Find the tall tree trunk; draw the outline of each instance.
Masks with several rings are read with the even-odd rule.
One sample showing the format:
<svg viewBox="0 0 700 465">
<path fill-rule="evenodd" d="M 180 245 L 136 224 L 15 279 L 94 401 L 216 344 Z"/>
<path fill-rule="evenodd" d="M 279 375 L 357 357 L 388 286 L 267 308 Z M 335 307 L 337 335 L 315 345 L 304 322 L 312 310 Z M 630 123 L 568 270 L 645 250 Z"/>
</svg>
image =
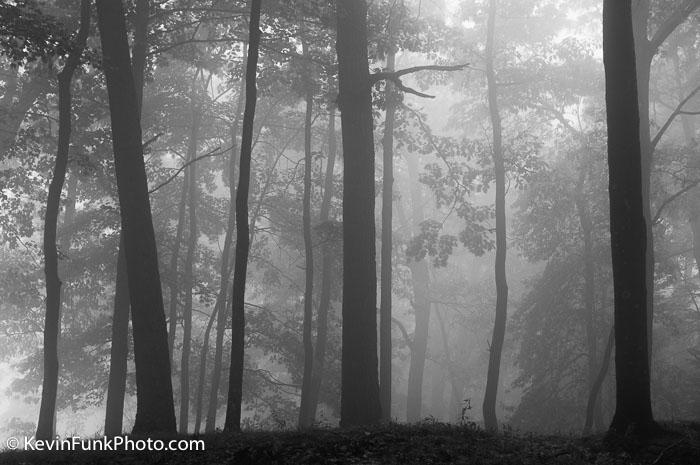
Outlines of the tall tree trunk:
<svg viewBox="0 0 700 465">
<path fill-rule="evenodd" d="M 183 344 L 181 354 L 179 432 L 187 435 L 189 420 L 189 383 L 190 377 L 189 370 L 191 350 L 192 317 L 193 305 L 194 276 L 193 271 L 195 253 L 198 239 L 196 209 L 197 205 L 197 192 L 196 163 L 192 163 L 187 168 L 189 179 L 188 214 L 189 218 L 189 235 L 184 274 L 185 296 L 185 303 L 183 311 Z M 191 163 L 197 155 L 198 136 L 200 119 L 195 98 L 196 74 L 192 91 L 192 124 L 188 148 L 189 154 L 188 158 Z"/>
<path fill-rule="evenodd" d="M 311 416 L 315 419 L 324 372 L 328 333 L 328 316 L 330 308 L 332 279 L 332 264 L 333 258 L 331 249 L 326 238 L 321 247 L 322 262 L 321 267 L 321 285 L 318 309 L 316 343 L 314 355 L 314 368 L 312 374 L 310 401 Z M 329 113 L 328 130 L 328 153 L 324 183 L 323 197 L 320 212 L 320 223 L 328 222 L 330 215 L 330 206 L 334 193 L 334 171 L 337 149 L 335 128 L 336 110 L 335 106 L 331 106 Z"/>
<path fill-rule="evenodd" d="M 127 370 L 128 347 L 129 300 L 128 279 L 123 235 L 121 233 L 117 262 L 117 270 L 114 303 L 114 311 L 111 330 L 112 338 L 110 356 L 110 367 L 106 405 L 104 434 L 109 437 L 123 434 L 123 410 Z"/>
<path fill-rule="evenodd" d="M 610 429 L 611 433 L 624 434 L 628 432 L 643 434 L 651 431 L 654 425 L 651 410 L 647 326 L 647 291 L 646 273 L 647 223 L 644 215 L 643 174 L 634 45 L 631 12 L 631 0 L 605 0 L 603 16 L 603 45 L 606 85 L 606 106 L 607 110 L 611 240 L 615 310 L 614 314 L 616 378 L 616 409 Z"/>
<path fill-rule="evenodd" d="M 231 130 L 231 151 L 229 159 L 229 206 L 228 219 L 221 262 L 220 281 L 220 287 L 216 303 L 219 307 L 217 322 L 214 363 L 212 371 L 211 387 L 205 429 L 207 433 L 215 431 L 216 426 L 216 418 L 218 407 L 218 395 L 223 362 L 223 340 L 229 313 L 226 303 L 228 293 L 227 289 L 231 270 L 229 263 L 236 218 L 236 167 L 238 163 L 238 149 L 237 140 L 240 116 L 243 106 L 245 91 L 245 80 L 241 80 L 241 85 L 238 96 L 234 119 Z"/>
<path fill-rule="evenodd" d="M 490 430 L 498 430 L 496 407 L 502 351 L 506 328 L 507 314 L 508 289 L 506 275 L 506 252 L 505 181 L 505 171 L 502 141 L 502 129 L 498 103 L 498 93 L 496 77 L 494 69 L 495 50 L 494 46 L 495 38 L 495 25 L 497 5 L 497 0 L 490 0 L 488 17 L 486 51 L 486 73 L 488 89 L 488 98 L 490 115 L 492 126 L 493 142 L 492 146 L 496 192 L 495 199 L 496 231 L 496 258 L 495 262 L 496 306 L 493 334 L 489 352 L 489 363 L 483 407 L 484 426 Z"/>
<path fill-rule="evenodd" d="M 600 406 L 599 397 L 601 389 L 609 367 L 613 344 L 614 344 L 614 326 L 610 331 L 608 339 L 598 372 L 593 383 L 590 388 L 586 411 L 586 416 L 584 428 L 582 433 L 584 436 L 590 434 L 596 416 L 599 415 Z"/>
<path fill-rule="evenodd" d="M 462 420 L 462 415 L 459 409 L 461 398 L 462 387 L 457 374 L 457 368 L 451 356 L 448 338 L 449 334 L 446 330 L 442 316 L 440 311 L 436 311 L 436 314 L 440 329 L 444 353 L 447 366 L 447 371 L 449 375 L 451 387 L 451 408 L 452 414 L 458 421 Z"/>
<path fill-rule="evenodd" d="M 128 352 L 128 324 L 130 312 L 128 281 L 123 234 L 120 227 L 119 249 L 118 253 L 112 331 L 112 344 L 110 356 L 110 368 L 105 416 L 105 435 L 112 436 L 121 434 L 123 425 L 123 404 L 125 396 Z M 144 78 L 148 45 L 147 40 L 147 34 L 149 6 L 149 0 L 136 0 L 136 16 L 134 22 L 134 38 L 132 52 L 132 62 L 134 82 L 139 112 L 141 116 L 143 96 Z"/>
<path fill-rule="evenodd" d="M 306 85 L 305 137 L 304 179 L 303 202 L 303 232 L 305 256 L 305 281 L 303 327 L 303 344 L 304 362 L 299 419 L 299 428 L 307 428 L 312 426 L 314 419 L 311 404 L 311 389 L 313 366 L 314 362 L 313 358 L 314 354 L 312 339 L 313 302 L 313 291 L 314 269 L 311 221 L 312 161 L 312 125 L 313 103 L 313 82 L 309 75 Z M 308 57 L 308 48 L 304 42 L 304 55 Z"/>
<path fill-rule="evenodd" d="M 167 433 L 175 432 L 175 420 L 166 329 L 157 256 L 143 152 L 138 100 L 132 73 L 123 7 L 122 3 L 109 0 L 97 0 L 98 20 L 109 99 L 116 174 L 124 237 L 133 324 L 137 390 L 137 409 L 134 427 L 132 433 L 136 435 L 158 432 Z"/>
<path fill-rule="evenodd" d="M 422 390 L 424 378 L 424 370 L 428 343 L 430 316 L 430 300 L 429 296 L 430 282 L 430 277 L 427 260 L 424 259 L 420 261 L 410 260 L 409 267 L 411 272 L 413 296 L 412 304 L 415 315 L 415 325 L 409 369 L 407 392 L 407 405 L 406 414 L 408 422 L 415 422 L 421 420 L 422 410 Z M 412 222 L 410 230 L 414 233 L 418 225 L 425 219 L 422 206 L 423 198 L 420 186 L 416 160 L 407 156 L 406 161 L 411 183 Z"/>
<path fill-rule="evenodd" d="M 58 273 L 58 254 L 56 240 L 60 199 L 67 168 L 72 124 L 72 104 L 71 87 L 73 75 L 80 62 L 89 32 L 90 10 L 90 0 L 82 0 L 80 10 L 80 25 L 76 43 L 58 77 L 59 115 L 59 130 L 56 159 L 53 175 L 49 188 L 45 218 L 43 244 L 45 260 L 44 267 L 46 279 L 46 307 L 43 348 L 44 359 L 42 392 L 39 416 L 36 435 L 37 439 L 53 439 L 55 426 L 56 404 L 59 365 L 58 358 L 58 342 L 60 330 L 61 283 Z"/>
<path fill-rule="evenodd" d="M 224 431 L 235 431 L 240 430 L 244 360 L 245 310 L 245 293 L 248 256 L 250 243 L 248 217 L 248 200 L 250 181 L 252 143 L 257 92 L 256 79 L 258 56 L 261 32 L 259 28 L 260 20 L 261 0 L 251 0 L 251 9 L 249 27 L 249 44 L 246 69 L 246 97 L 241 145 L 239 181 L 236 196 L 236 243 L 234 267 L 234 279 L 232 291 L 232 350 L 231 354 L 227 408 Z"/>
<path fill-rule="evenodd" d="M 380 312 L 380 401 L 382 409 L 382 420 L 387 421 L 391 420 L 392 376 L 392 351 L 391 328 L 392 302 L 392 240 L 393 226 L 392 222 L 393 192 L 393 153 L 396 104 L 397 95 L 392 82 L 387 81 L 385 90 L 386 108 L 385 124 L 383 142 L 382 226 L 381 257 L 381 267 L 380 271 L 381 281 Z M 392 47 L 387 55 L 387 71 L 394 71 L 395 65 L 395 51 Z"/>
<path fill-rule="evenodd" d="M 343 219 L 343 286 L 342 311 L 341 426 L 364 425 L 379 422 L 381 415 L 379 393 L 377 348 L 376 268 L 374 211 L 375 203 L 373 126 L 367 44 L 367 5 L 365 0 L 338 0 L 337 5 L 337 38 L 336 45 L 339 73 L 339 106 L 341 113 L 344 162 Z"/>
<path fill-rule="evenodd" d="M 206 367 L 209 345 L 209 341 L 214 322 L 219 312 L 220 305 L 215 304 L 214 308 L 208 320 L 203 339 L 203 343 L 200 356 L 200 361 L 198 377 L 197 390 L 195 405 L 195 422 L 194 433 L 199 435 L 200 431 L 203 412 L 203 392 L 205 387 Z"/>
</svg>

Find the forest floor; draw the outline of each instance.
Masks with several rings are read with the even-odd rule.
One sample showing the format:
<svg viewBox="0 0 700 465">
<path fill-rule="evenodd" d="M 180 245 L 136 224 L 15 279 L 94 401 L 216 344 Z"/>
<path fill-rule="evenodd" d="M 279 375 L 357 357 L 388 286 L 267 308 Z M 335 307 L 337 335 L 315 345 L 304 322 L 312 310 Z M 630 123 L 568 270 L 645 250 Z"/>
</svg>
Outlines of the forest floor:
<svg viewBox="0 0 700 465">
<path fill-rule="evenodd" d="M 594 464 L 598 465 L 647 464 L 651 465 L 672 464 L 700 464 L 700 424 L 664 424 L 665 432 L 647 443 L 622 440 L 612 444 L 601 435 L 587 437 L 526 435 L 506 431 L 498 434 L 489 433 L 472 426 L 459 426 L 425 422 L 417 425 L 400 425 L 394 424 L 362 429 L 322 429 L 303 432 L 247 432 L 236 434 L 216 434 L 200 436 L 206 443 L 206 451 L 170 452 L 123 452 L 17 451 L 0 453 L 0 464 L 241 464 L 489 464 L 498 465 L 521 464 Z"/>
</svg>

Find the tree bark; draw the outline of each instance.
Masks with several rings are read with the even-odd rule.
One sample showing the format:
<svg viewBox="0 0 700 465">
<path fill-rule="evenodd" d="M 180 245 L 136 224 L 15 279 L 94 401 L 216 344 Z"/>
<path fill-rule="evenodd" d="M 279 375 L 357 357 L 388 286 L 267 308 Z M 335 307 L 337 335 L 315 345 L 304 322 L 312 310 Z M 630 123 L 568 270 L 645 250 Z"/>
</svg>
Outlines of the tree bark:
<svg viewBox="0 0 700 465">
<path fill-rule="evenodd" d="M 123 404 L 125 396 L 128 352 L 128 324 L 130 313 L 129 294 L 123 233 L 120 227 L 119 249 L 118 253 L 112 331 L 112 343 L 110 355 L 110 368 L 105 416 L 105 435 L 113 436 L 122 434 L 123 422 Z M 147 48 L 148 50 L 147 35 L 149 4 L 149 0 L 136 0 L 136 17 L 134 23 L 134 40 L 132 50 L 132 62 L 134 82 L 140 116 L 141 115 Z"/>
<path fill-rule="evenodd" d="M 227 408 L 224 431 L 236 431 L 240 430 L 244 360 L 245 309 L 245 291 L 248 256 L 250 243 L 248 217 L 248 200 L 250 181 L 252 143 L 257 92 L 256 81 L 257 65 L 261 32 L 259 28 L 260 20 L 261 0 L 252 0 L 249 27 L 249 44 L 246 69 L 246 97 L 241 145 L 239 180 L 236 196 L 236 230 L 237 236 L 234 266 L 234 279 L 232 291 L 232 350 L 231 354 Z"/>
<path fill-rule="evenodd" d="M 321 246 L 322 261 L 321 266 L 321 285 L 318 310 L 317 323 L 316 345 L 314 349 L 314 367 L 312 376 L 310 400 L 311 416 L 315 419 L 324 372 L 328 333 L 328 316 L 330 308 L 332 280 L 332 251 L 326 239 Z M 335 106 L 331 106 L 329 113 L 328 130 L 328 156 L 324 181 L 323 197 L 320 212 L 320 223 L 328 222 L 330 215 L 330 206 L 334 193 L 334 170 L 337 152 L 337 146 L 335 128 L 336 110 Z"/>
<path fill-rule="evenodd" d="M 343 427 L 377 423 L 381 416 L 379 393 L 377 349 L 376 267 L 374 211 L 375 207 L 373 125 L 367 44 L 367 6 L 365 0 L 338 0 L 337 5 L 337 38 L 336 45 L 339 73 L 339 106 L 341 113 L 344 162 L 343 223 L 343 268 L 341 394 L 341 414 L 340 423 Z"/>
<path fill-rule="evenodd" d="M 615 310 L 614 314 L 616 378 L 616 409 L 610 429 L 611 434 L 645 434 L 651 432 L 654 426 L 651 409 L 648 352 L 647 313 L 647 287 L 646 274 L 647 224 L 645 216 L 642 156 L 640 140 L 639 110 L 631 6 L 631 0 L 605 0 L 603 16 L 603 45 L 606 85 L 611 240 Z"/>
<path fill-rule="evenodd" d="M 498 105 L 498 94 L 496 77 L 494 69 L 495 50 L 494 49 L 497 0 L 490 0 L 487 30 L 486 57 L 486 73 L 488 89 L 488 98 L 493 138 L 493 156 L 496 192 L 495 199 L 496 231 L 496 258 L 495 262 L 496 306 L 493 335 L 489 352 L 489 363 L 483 407 L 484 426 L 490 430 L 498 430 L 498 423 L 496 409 L 501 357 L 506 328 L 507 314 L 508 289 L 506 275 L 506 246 L 505 187 L 505 174 L 504 157 L 502 143 L 502 128 Z"/>
<path fill-rule="evenodd" d="M 209 341 L 214 322 L 217 318 L 220 306 L 220 305 L 216 303 L 207 323 L 207 324 L 203 338 L 203 343 L 200 356 L 200 361 L 198 377 L 197 390 L 195 405 L 195 419 L 194 434 L 199 434 L 200 432 L 203 413 L 203 392 L 205 387 L 206 369 L 207 360 L 209 345 Z"/>
<path fill-rule="evenodd" d="M 314 270 L 311 222 L 312 161 L 312 146 L 313 84 L 309 75 L 306 86 L 305 136 L 304 178 L 303 203 L 303 211 L 302 215 L 305 258 L 305 281 L 303 327 L 303 345 L 304 361 L 299 418 L 299 428 L 307 428 L 312 426 L 314 420 L 313 411 L 311 407 L 311 389 L 314 355 L 312 336 L 313 304 L 313 290 Z M 307 46 L 304 42 L 304 56 L 308 55 Z"/>
<path fill-rule="evenodd" d="M 46 279 L 46 310 L 43 342 L 44 370 L 40 409 L 36 435 L 37 439 L 53 439 L 55 426 L 56 404 L 59 366 L 58 357 L 58 342 L 60 330 L 61 285 L 58 273 L 57 228 L 61 194 L 66 174 L 72 126 L 72 104 L 71 87 L 73 75 L 80 63 L 89 32 L 90 12 L 90 0 L 82 0 L 80 10 L 80 24 L 75 47 L 71 51 L 64 67 L 58 75 L 59 119 L 59 130 L 56 159 L 52 178 L 49 188 L 45 218 L 43 244 L 45 261 L 44 268 Z"/>
<path fill-rule="evenodd" d="M 169 288 L 170 299 L 169 303 L 168 334 L 168 342 L 169 358 L 171 366 L 173 365 L 174 346 L 177 330 L 177 310 L 180 291 L 178 275 L 178 264 L 180 253 L 180 247 L 184 230 L 185 218 L 187 202 L 187 197 L 189 190 L 189 176 L 185 176 L 178 208 L 178 221 L 176 229 L 176 234 L 170 259 L 169 270 L 170 279 Z"/>
<path fill-rule="evenodd" d="M 109 0 L 97 0 L 98 19 L 103 55 L 103 62 L 108 90 L 117 183 L 124 236 L 133 325 L 137 391 L 137 412 L 132 434 L 143 435 L 157 432 L 172 433 L 176 431 L 166 329 L 156 248 L 144 161 L 138 103 L 132 72 L 123 7 L 122 3 Z"/>
<path fill-rule="evenodd" d="M 381 258 L 380 274 L 381 278 L 380 313 L 380 401 L 382 409 L 382 420 L 387 421 L 391 420 L 392 376 L 392 351 L 391 328 L 392 302 L 392 256 L 393 210 L 393 154 L 396 101 L 397 96 L 392 82 L 387 81 L 385 90 L 386 110 L 383 143 L 382 223 Z M 387 54 L 387 72 L 395 71 L 395 51 L 393 47 Z"/>
</svg>

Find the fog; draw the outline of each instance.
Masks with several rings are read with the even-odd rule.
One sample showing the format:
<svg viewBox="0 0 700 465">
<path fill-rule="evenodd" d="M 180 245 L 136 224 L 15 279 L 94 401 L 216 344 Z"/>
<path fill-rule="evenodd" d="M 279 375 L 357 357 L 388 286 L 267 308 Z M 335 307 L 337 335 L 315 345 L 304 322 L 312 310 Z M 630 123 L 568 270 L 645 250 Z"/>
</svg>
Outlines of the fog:
<svg viewBox="0 0 700 465">
<path fill-rule="evenodd" d="M 614 297 L 611 259 L 605 92 L 600 1 L 375 0 L 368 2 L 368 48 L 374 142 L 374 227 L 376 266 L 376 296 L 351 296 L 376 306 L 376 334 L 361 337 L 378 356 L 371 366 L 384 420 L 483 425 L 490 355 L 500 370 L 490 381 L 498 427 L 520 431 L 573 433 L 606 431 L 616 409 L 616 366 L 612 336 Z M 341 421 L 343 292 L 343 242 L 344 225 L 344 171 L 354 164 L 341 116 L 358 96 L 339 98 L 334 1 L 263 1 L 247 212 L 249 248 L 245 286 L 245 327 L 236 326 L 234 272 L 238 267 L 235 193 L 242 165 L 250 2 L 153 0 L 144 14 L 137 2 L 126 0 L 126 22 L 141 113 L 142 143 L 161 289 L 149 287 L 163 302 L 148 309 L 165 321 L 143 340 L 168 342 L 172 394 L 178 431 L 192 433 L 224 427 L 236 334 L 245 334 L 240 428 L 259 430 L 295 429 L 300 426 L 337 426 Z M 59 80 L 79 42 L 80 0 L 15 0 L 0 6 L 0 425 L 0 438 L 36 434 L 46 380 L 47 271 L 45 231 L 50 208 L 49 186 L 59 167 Z M 60 436 L 105 434 L 108 390 L 113 390 L 120 431 L 131 431 L 137 415 L 137 384 L 128 288 L 120 301 L 117 268 L 126 192 L 115 175 L 112 123 L 98 17 L 93 6 L 90 28 L 72 77 L 72 128 L 53 244 L 61 287 L 57 346 L 58 367 L 54 432 Z M 698 2 L 634 1 L 642 156 L 649 167 L 647 233 L 653 234 L 648 292 L 653 302 L 650 367 L 652 409 L 656 420 L 697 420 L 700 416 L 700 155 L 697 143 L 700 107 Z M 132 270 L 150 265 L 131 243 L 145 235 L 125 232 L 129 287 L 139 283 Z M 139 42 L 144 48 L 141 98 L 137 64 Z M 497 312 L 504 316 L 505 332 L 498 336 Z M 124 331 L 116 330 L 120 304 Z M 114 348 L 118 336 L 128 352 Z"/>
</svg>

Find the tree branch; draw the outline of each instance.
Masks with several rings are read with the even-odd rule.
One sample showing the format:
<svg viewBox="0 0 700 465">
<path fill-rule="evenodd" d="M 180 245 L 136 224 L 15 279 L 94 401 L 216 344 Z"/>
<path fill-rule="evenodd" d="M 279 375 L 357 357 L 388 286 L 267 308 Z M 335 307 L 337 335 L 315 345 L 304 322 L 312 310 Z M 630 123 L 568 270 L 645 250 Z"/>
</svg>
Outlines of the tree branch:
<svg viewBox="0 0 700 465">
<path fill-rule="evenodd" d="M 685 21 L 692 12 L 700 6 L 700 0 L 690 0 L 685 2 L 680 6 L 674 12 L 659 28 L 648 43 L 652 56 L 656 51 L 676 28 Z"/>
<path fill-rule="evenodd" d="M 669 197 L 660 205 L 655 214 L 652 220 L 652 225 L 657 224 L 660 219 L 661 214 L 663 210 L 667 206 L 679 197 L 688 191 L 700 184 L 700 180 L 695 180 L 680 190 Z"/>
<path fill-rule="evenodd" d="M 202 159 L 213 156 L 217 156 L 225 153 L 230 150 L 231 150 L 232 146 L 223 151 L 220 151 L 221 147 L 217 147 L 211 151 L 195 158 L 189 161 L 184 164 L 171 176 L 168 179 L 149 191 L 149 195 L 152 194 L 158 190 L 171 182 L 184 170 L 190 165 Z"/>
<path fill-rule="evenodd" d="M 406 344 L 409 348 L 411 351 L 413 343 L 404 325 L 397 319 L 393 317 L 391 319 L 392 323 L 393 323 L 398 327 L 402 334 Z"/>
<path fill-rule="evenodd" d="M 679 103 L 651 142 L 651 147 L 653 151 L 658 144 L 661 138 L 666 131 L 674 120 L 678 115 L 683 114 L 682 109 L 688 101 L 690 101 L 700 90 L 700 85 L 698 85 Z"/>
<path fill-rule="evenodd" d="M 387 80 L 393 82 L 399 90 L 425 98 L 435 98 L 435 96 L 420 92 L 403 84 L 400 77 L 410 74 L 422 71 L 446 71 L 450 72 L 455 71 L 459 71 L 464 69 L 469 65 L 468 64 L 450 65 L 426 65 L 410 67 L 405 69 L 394 71 L 383 71 L 370 74 L 370 86 L 382 80 Z"/>
</svg>

